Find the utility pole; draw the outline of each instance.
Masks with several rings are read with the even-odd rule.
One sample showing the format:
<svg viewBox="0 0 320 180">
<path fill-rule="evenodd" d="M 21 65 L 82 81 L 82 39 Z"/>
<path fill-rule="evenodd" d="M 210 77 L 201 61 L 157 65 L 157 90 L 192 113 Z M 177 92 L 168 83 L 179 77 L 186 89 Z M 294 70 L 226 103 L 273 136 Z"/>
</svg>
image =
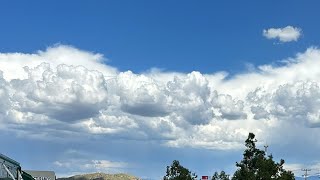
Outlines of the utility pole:
<svg viewBox="0 0 320 180">
<path fill-rule="evenodd" d="M 304 175 L 303 175 L 305 180 L 307 180 L 308 175 L 308 171 L 311 171 L 311 169 L 303 169 L 301 170 L 305 172 Z"/>
</svg>

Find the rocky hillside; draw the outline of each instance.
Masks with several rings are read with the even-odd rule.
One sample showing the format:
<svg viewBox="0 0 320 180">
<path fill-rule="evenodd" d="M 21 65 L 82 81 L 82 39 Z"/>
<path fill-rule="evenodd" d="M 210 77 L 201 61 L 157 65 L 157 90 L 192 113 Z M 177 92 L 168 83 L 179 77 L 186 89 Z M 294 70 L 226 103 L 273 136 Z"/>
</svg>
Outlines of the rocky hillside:
<svg viewBox="0 0 320 180">
<path fill-rule="evenodd" d="M 71 177 L 65 178 L 59 178 L 56 180 L 138 180 L 140 179 L 136 177 L 131 175 L 125 174 L 112 174 L 98 173 L 94 173 L 92 174 L 76 175 Z"/>
</svg>

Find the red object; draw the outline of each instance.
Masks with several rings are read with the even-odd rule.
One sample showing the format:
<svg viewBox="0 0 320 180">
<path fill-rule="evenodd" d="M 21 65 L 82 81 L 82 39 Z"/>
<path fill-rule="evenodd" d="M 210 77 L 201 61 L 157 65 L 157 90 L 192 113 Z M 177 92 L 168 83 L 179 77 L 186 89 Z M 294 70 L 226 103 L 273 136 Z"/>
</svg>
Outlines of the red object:
<svg viewBox="0 0 320 180">
<path fill-rule="evenodd" d="M 207 176 L 202 176 L 202 180 L 208 180 L 210 178 Z"/>
</svg>

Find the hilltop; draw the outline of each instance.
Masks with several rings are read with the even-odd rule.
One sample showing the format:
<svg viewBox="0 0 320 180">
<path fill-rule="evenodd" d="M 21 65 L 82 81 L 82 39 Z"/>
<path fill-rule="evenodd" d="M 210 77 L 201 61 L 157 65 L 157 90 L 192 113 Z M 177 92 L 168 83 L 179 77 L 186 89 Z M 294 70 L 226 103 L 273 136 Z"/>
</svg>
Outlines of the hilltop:
<svg viewBox="0 0 320 180">
<path fill-rule="evenodd" d="M 319 180 L 320 178 L 317 176 L 310 176 L 306 179 L 311 180 Z M 304 178 L 300 177 L 296 177 L 296 180 L 304 180 Z"/>
<path fill-rule="evenodd" d="M 89 174 L 77 175 L 65 178 L 59 178 L 56 180 L 138 180 L 140 179 L 136 177 L 131 175 L 121 173 L 119 174 L 114 174 L 96 173 L 91 173 L 93 174 Z"/>
</svg>

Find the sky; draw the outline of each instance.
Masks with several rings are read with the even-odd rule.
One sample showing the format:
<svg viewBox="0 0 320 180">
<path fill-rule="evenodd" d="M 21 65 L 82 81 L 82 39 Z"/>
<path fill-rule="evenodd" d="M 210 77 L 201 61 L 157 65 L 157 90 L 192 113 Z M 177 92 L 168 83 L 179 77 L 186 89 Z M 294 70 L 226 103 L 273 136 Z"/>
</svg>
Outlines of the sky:
<svg viewBox="0 0 320 180">
<path fill-rule="evenodd" d="M 183 165 L 199 175 L 211 175 L 216 171 L 223 170 L 231 174 L 236 170 L 235 163 L 241 161 L 245 140 L 250 132 L 256 133 L 259 148 L 268 143 L 268 153 L 272 153 L 276 160 L 285 159 L 287 169 L 294 171 L 298 177 L 303 173 L 300 168 L 311 168 L 314 175 L 320 168 L 320 144 L 318 138 L 320 134 L 320 67 L 320 26 L 318 22 L 320 2 L 314 0 L 302 1 L 207 1 L 157 0 L 81 1 L 12 1 L 0 1 L 0 143 L 0 152 L 20 162 L 23 169 L 52 170 L 60 177 L 92 172 L 127 173 L 144 178 L 159 179 L 165 175 L 166 166 L 176 159 Z"/>
</svg>

